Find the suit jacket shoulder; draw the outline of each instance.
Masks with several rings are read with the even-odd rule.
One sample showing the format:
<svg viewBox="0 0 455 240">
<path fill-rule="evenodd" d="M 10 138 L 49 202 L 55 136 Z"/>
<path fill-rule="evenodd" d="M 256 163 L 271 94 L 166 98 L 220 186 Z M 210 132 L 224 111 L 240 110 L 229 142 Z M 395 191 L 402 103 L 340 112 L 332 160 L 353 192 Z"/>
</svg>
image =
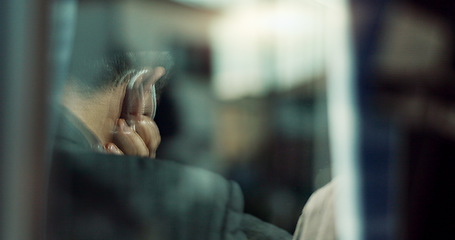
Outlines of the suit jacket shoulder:
<svg viewBox="0 0 455 240">
<path fill-rule="evenodd" d="M 58 239 L 147 239 L 152 236 L 158 239 L 245 239 L 244 233 L 240 230 L 243 208 L 243 197 L 238 185 L 210 172 L 171 161 L 83 152 L 55 151 L 51 173 L 49 214 L 51 235 Z"/>
</svg>

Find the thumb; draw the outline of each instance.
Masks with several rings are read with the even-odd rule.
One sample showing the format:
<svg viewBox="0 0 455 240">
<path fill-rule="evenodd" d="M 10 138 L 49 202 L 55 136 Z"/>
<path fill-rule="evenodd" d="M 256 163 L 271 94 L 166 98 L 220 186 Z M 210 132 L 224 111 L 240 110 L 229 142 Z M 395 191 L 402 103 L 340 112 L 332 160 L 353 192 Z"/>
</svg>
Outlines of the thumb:
<svg viewBox="0 0 455 240">
<path fill-rule="evenodd" d="M 110 154 L 123 155 L 125 154 L 113 143 L 107 143 L 105 146 L 105 151 Z"/>
</svg>

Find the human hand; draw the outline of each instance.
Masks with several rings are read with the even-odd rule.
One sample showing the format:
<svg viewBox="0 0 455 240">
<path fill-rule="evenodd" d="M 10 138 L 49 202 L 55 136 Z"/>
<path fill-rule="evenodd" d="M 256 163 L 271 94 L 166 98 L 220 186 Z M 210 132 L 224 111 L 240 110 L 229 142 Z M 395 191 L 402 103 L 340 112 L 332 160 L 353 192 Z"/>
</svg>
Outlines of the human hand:
<svg viewBox="0 0 455 240">
<path fill-rule="evenodd" d="M 158 127 L 152 119 L 155 113 L 156 107 L 156 100 L 154 84 L 164 75 L 165 71 L 163 67 L 158 67 L 153 70 L 144 70 L 132 78 L 126 89 L 121 115 L 117 122 L 117 129 L 113 134 L 113 143 L 108 143 L 105 147 L 108 153 L 133 155 L 142 156 L 147 156 L 153 158 L 156 156 L 156 151 L 160 143 L 161 139 Z"/>
<path fill-rule="evenodd" d="M 122 155 L 122 154 L 156 158 L 156 151 L 160 143 L 161 139 L 158 127 L 152 119 L 146 116 L 142 116 L 137 119 L 129 121 L 131 125 L 130 127 L 123 118 L 117 121 L 117 129 L 113 135 L 113 142 L 106 144 L 105 148 L 107 153 Z"/>
</svg>

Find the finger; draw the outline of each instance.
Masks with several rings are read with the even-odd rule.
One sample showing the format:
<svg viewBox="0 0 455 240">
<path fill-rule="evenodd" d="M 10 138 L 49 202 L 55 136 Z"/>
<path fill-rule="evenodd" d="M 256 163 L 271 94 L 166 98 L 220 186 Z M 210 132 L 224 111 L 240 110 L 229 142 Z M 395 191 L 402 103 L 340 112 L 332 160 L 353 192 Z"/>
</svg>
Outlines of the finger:
<svg viewBox="0 0 455 240">
<path fill-rule="evenodd" d="M 128 155 L 145 156 L 149 156 L 149 152 L 148 148 L 140 136 L 127 125 L 124 119 L 118 119 L 118 126 L 117 131 L 113 137 L 114 142 L 124 154 Z"/>
<path fill-rule="evenodd" d="M 153 147 L 154 145 L 155 150 L 157 149 L 161 142 L 161 137 L 160 132 L 158 127 L 154 121 L 151 121 L 151 124 L 154 126 L 152 127 L 156 130 L 152 133 L 154 133 L 154 137 L 153 135 L 151 143 Z"/>
<path fill-rule="evenodd" d="M 123 155 L 125 154 L 113 143 L 107 143 L 105 147 L 105 151 L 110 154 Z"/>
<path fill-rule="evenodd" d="M 143 116 L 141 120 L 135 124 L 136 126 L 136 130 L 138 134 L 144 141 L 149 150 L 149 156 L 153 158 L 156 154 L 156 151 L 161 141 L 161 137 L 159 131 L 159 129 L 154 121 L 147 117 Z"/>
<path fill-rule="evenodd" d="M 163 67 L 159 66 L 160 67 L 156 67 L 148 78 L 144 79 L 144 89 L 150 89 L 154 83 L 155 84 L 165 73 L 165 69 Z"/>
<path fill-rule="evenodd" d="M 126 104 L 122 107 L 122 112 L 121 117 L 127 119 L 131 118 L 131 116 L 138 116 L 142 115 L 147 112 L 148 114 L 154 108 L 156 103 L 151 101 L 152 90 L 152 86 L 165 74 L 165 69 L 162 67 L 157 67 L 152 71 L 146 70 L 142 71 L 135 76 L 130 80 L 132 85 L 128 87 L 128 89 L 125 94 L 125 100 Z"/>
<path fill-rule="evenodd" d="M 156 124 L 154 121 L 151 121 L 154 131 L 153 130 L 153 135 L 149 144 L 150 153 L 150 157 L 155 158 L 156 156 L 156 152 L 161 142 L 161 137 L 158 126 Z"/>
</svg>

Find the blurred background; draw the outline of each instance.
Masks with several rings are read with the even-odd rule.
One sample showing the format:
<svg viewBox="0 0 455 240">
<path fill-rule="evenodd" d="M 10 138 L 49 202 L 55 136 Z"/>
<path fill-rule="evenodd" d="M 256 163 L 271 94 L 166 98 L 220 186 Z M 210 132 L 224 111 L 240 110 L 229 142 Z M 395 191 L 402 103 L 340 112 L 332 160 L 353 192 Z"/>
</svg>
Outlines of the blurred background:
<svg viewBox="0 0 455 240">
<path fill-rule="evenodd" d="M 108 44 L 119 45 L 134 51 L 169 51 L 175 60 L 171 79 L 161 96 L 156 119 L 162 135 L 162 142 L 157 154 L 159 158 L 177 160 L 209 169 L 239 183 L 245 195 L 245 211 L 293 232 L 302 208 L 310 194 L 330 180 L 330 156 L 328 147 L 327 110 L 325 83 L 325 6 L 314 1 L 209 1 L 130 1 L 105 4 L 94 1 L 84 1 L 79 3 L 80 18 L 99 19 L 98 23 L 115 22 L 115 26 L 100 36 L 110 39 Z M 81 51 L 88 46 L 75 47 Z"/>
<path fill-rule="evenodd" d="M 167 86 L 160 98 L 156 120 L 161 132 L 162 142 L 157 154 L 158 158 L 181 161 L 215 171 L 239 183 L 245 196 L 245 211 L 293 233 L 302 209 L 311 193 L 328 183 L 335 176 L 344 180 L 339 205 L 340 239 L 426 239 L 448 233 L 454 221 L 442 219 L 455 211 L 453 197 L 449 197 L 455 186 L 451 175 L 455 169 L 452 159 L 455 133 L 454 100 L 454 67 L 453 28 L 454 4 L 449 1 L 403 0 L 399 1 L 285 0 L 174 0 L 111 1 L 83 0 L 79 1 L 9 0 L 1 4 L 0 14 L 2 34 L 0 38 L 2 79 L 1 86 L 1 160 L 0 236 L 6 239 L 38 239 L 41 231 L 42 204 L 45 200 L 46 176 L 53 129 L 53 107 L 57 102 L 71 53 L 97 46 L 77 45 L 77 28 L 93 28 L 94 41 L 102 42 L 106 48 L 117 46 L 133 51 L 167 51 L 173 56 L 175 63 Z M 78 19 L 88 19 L 97 26 L 78 24 Z"/>
<path fill-rule="evenodd" d="M 201 2 L 183 2 L 177 3 L 163 3 L 162 8 L 151 4 L 129 6 L 136 14 L 130 14 L 129 25 L 124 28 L 145 33 L 140 29 L 132 27 L 139 22 L 156 22 L 157 28 L 166 31 L 162 36 L 175 57 L 176 69 L 161 99 L 156 120 L 162 134 L 162 143 L 157 156 L 166 159 L 175 159 L 204 167 L 217 172 L 239 183 L 245 195 L 245 211 L 293 232 L 304 203 L 313 190 L 330 181 L 330 162 L 328 146 L 327 111 L 325 94 L 324 51 L 324 6 L 312 1 L 301 1 Z M 140 39 L 152 39 L 156 36 L 152 32 L 150 36 L 134 37 L 141 33 L 131 33 L 131 43 L 140 46 L 148 44 Z M 153 14 L 154 9 L 162 14 Z"/>
<path fill-rule="evenodd" d="M 293 2 L 207 3 L 201 2 L 133 3 L 119 7 L 125 15 L 125 29 L 129 29 L 128 40 L 136 48 L 149 48 L 150 41 L 142 41 L 148 39 L 162 41 L 162 46 L 172 52 L 176 62 L 173 76 L 162 96 L 156 120 L 161 131 L 163 140 L 158 153 L 159 158 L 178 160 L 201 166 L 218 172 L 240 184 L 245 194 L 247 212 L 274 223 L 292 232 L 303 205 L 317 183 L 319 187 L 330 179 L 329 156 L 327 146 L 327 119 L 324 88 L 323 53 L 323 30 L 316 18 L 323 18 L 315 13 L 309 16 L 303 14 L 313 8 L 322 12 L 322 6 Z M 300 41 L 310 42 L 309 46 L 301 46 Z M 151 26 L 161 32 L 150 31 Z M 141 24 L 147 26 L 137 28 Z"/>
</svg>

